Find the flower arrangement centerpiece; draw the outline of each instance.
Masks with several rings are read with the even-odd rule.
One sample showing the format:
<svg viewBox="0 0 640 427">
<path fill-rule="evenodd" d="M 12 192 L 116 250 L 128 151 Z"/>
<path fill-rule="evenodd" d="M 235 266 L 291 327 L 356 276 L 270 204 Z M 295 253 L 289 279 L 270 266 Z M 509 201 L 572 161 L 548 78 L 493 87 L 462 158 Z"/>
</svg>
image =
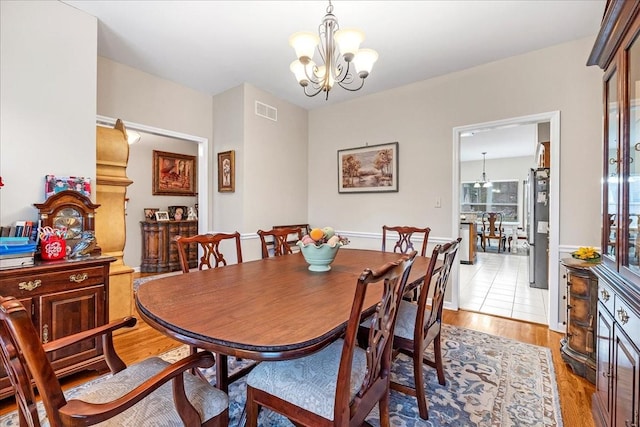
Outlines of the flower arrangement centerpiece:
<svg viewBox="0 0 640 427">
<path fill-rule="evenodd" d="M 577 251 L 576 251 L 571 254 L 574 259 L 578 259 L 587 262 L 600 262 L 601 256 L 594 247 L 579 247 Z"/>
<path fill-rule="evenodd" d="M 311 271 L 320 272 L 329 271 L 331 268 L 330 264 L 333 262 L 339 248 L 349 243 L 348 239 L 337 235 L 332 227 L 325 227 L 323 228 L 315 228 L 311 230 L 309 234 L 304 236 L 296 244 L 300 249 L 305 259 L 309 265 L 308 269 Z"/>
</svg>

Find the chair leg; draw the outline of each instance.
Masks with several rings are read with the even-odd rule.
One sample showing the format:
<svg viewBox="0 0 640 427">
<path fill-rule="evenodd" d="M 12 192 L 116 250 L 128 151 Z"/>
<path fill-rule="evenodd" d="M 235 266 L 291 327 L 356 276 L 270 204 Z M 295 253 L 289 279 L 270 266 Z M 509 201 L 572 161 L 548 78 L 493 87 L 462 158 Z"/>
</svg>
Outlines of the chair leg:
<svg viewBox="0 0 640 427">
<path fill-rule="evenodd" d="M 255 402 L 253 394 L 254 390 L 252 387 L 247 387 L 247 391 L 245 408 L 246 414 L 246 427 L 257 427 L 257 423 L 259 411 L 259 405 Z"/>
<path fill-rule="evenodd" d="M 445 385 L 446 381 L 445 380 L 443 364 L 441 347 L 440 336 L 441 338 L 440 332 L 435 338 L 433 342 L 434 346 L 434 355 L 438 381 L 440 385 Z"/>
<path fill-rule="evenodd" d="M 390 391 L 388 390 L 383 396 L 379 402 L 380 427 L 390 427 L 390 413 L 389 409 L 390 399 Z"/>
<path fill-rule="evenodd" d="M 428 420 L 428 408 L 424 380 L 424 365 L 422 359 L 422 354 L 419 352 L 414 352 L 413 357 L 413 364 L 415 388 L 415 396 L 418 404 L 419 414 L 422 419 Z"/>
</svg>

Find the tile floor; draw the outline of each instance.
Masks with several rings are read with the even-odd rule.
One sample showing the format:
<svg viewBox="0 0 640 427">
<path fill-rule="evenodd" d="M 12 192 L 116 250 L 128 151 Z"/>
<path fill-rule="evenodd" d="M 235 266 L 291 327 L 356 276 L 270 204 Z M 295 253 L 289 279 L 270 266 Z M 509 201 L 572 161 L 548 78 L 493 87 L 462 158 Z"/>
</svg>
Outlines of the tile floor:
<svg viewBox="0 0 640 427">
<path fill-rule="evenodd" d="M 460 308 L 473 311 L 544 324 L 548 324 L 548 290 L 529 287 L 528 277 L 528 257 L 514 254 L 495 254 L 478 252 L 476 263 L 472 265 L 460 264 L 460 287 L 459 291 L 460 301 Z"/>
</svg>

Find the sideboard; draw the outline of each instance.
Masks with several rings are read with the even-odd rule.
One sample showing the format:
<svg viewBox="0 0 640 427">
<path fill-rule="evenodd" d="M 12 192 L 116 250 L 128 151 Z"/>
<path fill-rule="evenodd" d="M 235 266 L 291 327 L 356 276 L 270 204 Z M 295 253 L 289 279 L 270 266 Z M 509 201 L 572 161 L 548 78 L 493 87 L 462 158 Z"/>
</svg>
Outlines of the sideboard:
<svg viewBox="0 0 640 427">
<path fill-rule="evenodd" d="M 190 237 L 196 235 L 198 231 L 198 224 L 197 220 L 183 220 L 179 221 L 140 221 L 142 236 L 142 257 L 140 271 L 145 273 L 150 272 L 158 273 L 181 270 L 179 259 L 178 250 L 174 240 L 176 236 Z M 197 259 L 198 253 L 197 244 L 189 244 L 187 251 L 187 255 L 190 268 L 197 268 Z"/>
<path fill-rule="evenodd" d="M 81 259 L 44 262 L 38 260 L 34 266 L 2 270 L 0 274 L 0 295 L 15 297 L 30 311 L 34 325 L 44 343 L 108 323 L 109 301 L 109 266 L 116 258 L 100 256 Z M 92 369 L 103 373 L 108 369 L 104 358 L 101 338 L 96 338 L 50 353 L 50 360 L 57 375 L 61 377 L 87 369 Z M 13 394 L 13 389 L 4 369 L 0 366 L 0 398 L 4 398 Z"/>
</svg>

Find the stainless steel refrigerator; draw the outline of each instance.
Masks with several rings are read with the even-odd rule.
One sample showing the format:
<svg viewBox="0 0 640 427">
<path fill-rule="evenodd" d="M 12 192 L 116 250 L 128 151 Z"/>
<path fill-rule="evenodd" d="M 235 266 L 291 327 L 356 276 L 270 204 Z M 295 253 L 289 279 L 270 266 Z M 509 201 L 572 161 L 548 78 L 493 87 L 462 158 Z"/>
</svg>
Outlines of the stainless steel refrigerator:
<svg viewBox="0 0 640 427">
<path fill-rule="evenodd" d="M 548 274 L 549 226 L 549 168 L 530 169 L 528 184 L 528 213 L 529 235 L 529 281 L 531 287 L 548 289 Z"/>
</svg>

